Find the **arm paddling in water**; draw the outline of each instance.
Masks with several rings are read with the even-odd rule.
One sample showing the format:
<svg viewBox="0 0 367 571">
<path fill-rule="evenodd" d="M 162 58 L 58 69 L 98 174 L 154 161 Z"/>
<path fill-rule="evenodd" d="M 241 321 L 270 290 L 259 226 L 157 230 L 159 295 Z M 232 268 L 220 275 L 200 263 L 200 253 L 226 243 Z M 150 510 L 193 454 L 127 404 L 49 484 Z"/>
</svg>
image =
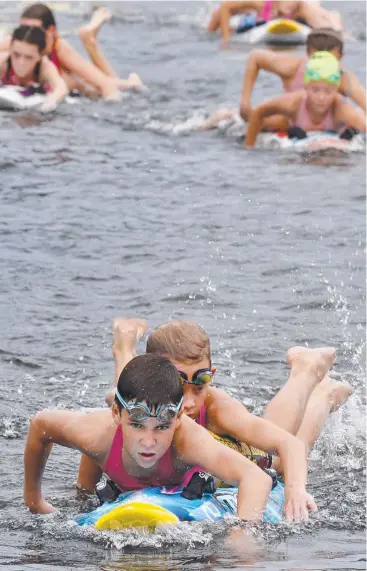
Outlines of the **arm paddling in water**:
<svg viewBox="0 0 367 571">
<path fill-rule="evenodd" d="M 41 112 L 46 112 L 54 110 L 57 106 L 68 94 L 68 89 L 66 83 L 60 75 L 55 65 L 49 60 L 47 56 L 43 56 L 40 69 L 40 79 L 42 84 L 46 84 L 52 90 L 46 95 L 45 100 L 41 107 Z"/>
<path fill-rule="evenodd" d="M 200 426 L 191 419 L 184 416 L 182 420 L 182 425 L 177 431 L 174 442 L 180 461 L 187 465 L 193 466 L 197 465 L 220 480 L 238 487 L 237 508 L 237 514 L 239 518 L 246 520 L 260 522 L 267 503 L 272 484 L 271 478 L 252 462 L 238 453 L 215 440 L 206 429 Z"/>
<path fill-rule="evenodd" d="M 97 448 L 94 441 L 96 433 L 96 424 L 101 425 L 107 411 L 108 418 L 112 420 L 107 410 L 101 418 L 101 413 L 84 413 L 64 411 L 49 411 L 45 410 L 36 414 L 30 424 L 24 455 L 24 502 L 33 513 L 51 513 L 57 510 L 43 498 L 42 489 L 42 478 L 48 458 L 54 443 L 70 448 L 77 449 L 86 454 L 98 463 L 103 461 L 103 456 Z"/>
<path fill-rule="evenodd" d="M 351 98 L 366 114 L 366 90 L 358 78 L 355 74 L 347 70 L 343 70 L 341 77 L 341 81 L 339 89 L 339 92 L 345 96 Z"/>
<path fill-rule="evenodd" d="M 264 4 L 264 2 L 254 1 L 248 0 L 250 1 L 236 1 L 222 2 L 219 8 L 214 13 L 208 26 L 207 31 L 212 32 L 220 28 L 223 41 L 228 41 L 231 35 L 230 18 L 234 15 L 254 11 L 258 11 Z"/>
<path fill-rule="evenodd" d="M 334 114 L 335 119 L 338 123 L 346 125 L 362 133 L 366 133 L 366 117 L 365 113 L 362 113 L 361 110 L 355 108 L 352 104 L 347 101 L 339 94 L 337 94 L 335 107 Z"/>
<path fill-rule="evenodd" d="M 255 49 L 250 52 L 248 59 L 244 76 L 240 106 L 240 115 L 246 121 L 248 120 L 251 112 L 251 96 L 260 70 L 268 71 L 279 76 L 283 82 L 289 80 L 295 75 L 300 64 L 300 57 L 288 54 L 276 53 L 272 51 L 263 49 Z"/>
<path fill-rule="evenodd" d="M 254 109 L 252 110 L 245 141 L 245 146 L 248 148 L 252 147 L 256 144 L 257 137 L 261 130 L 263 121 L 264 119 L 273 115 L 280 115 L 284 116 L 286 120 L 294 119 L 296 115 L 302 100 L 302 92 L 294 92 L 277 97 L 264 102 Z"/>
<path fill-rule="evenodd" d="M 210 406 L 208 412 L 210 416 L 210 429 L 216 433 L 229 434 L 239 442 L 243 441 L 246 434 L 246 441 L 255 447 L 269 452 L 276 450 L 278 454 L 276 470 L 285 474 L 285 502 L 284 513 L 289 520 L 308 519 L 308 508 L 316 512 L 316 505 L 311 495 L 306 492 L 307 478 L 307 459 L 306 448 L 303 442 L 296 437 L 263 418 L 257 417 L 247 411 L 240 402 L 234 400 L 224 393 L 222 398 L 217 398 Z"/>
</svg>

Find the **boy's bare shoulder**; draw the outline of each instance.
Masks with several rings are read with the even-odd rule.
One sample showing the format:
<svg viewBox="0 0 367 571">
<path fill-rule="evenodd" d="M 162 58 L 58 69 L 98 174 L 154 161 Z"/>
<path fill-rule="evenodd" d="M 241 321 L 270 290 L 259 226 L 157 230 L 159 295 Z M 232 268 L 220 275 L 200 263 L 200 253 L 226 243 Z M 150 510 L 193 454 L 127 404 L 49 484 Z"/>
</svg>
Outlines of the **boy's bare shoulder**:
<svg viewBox="0 0 367 571">
<path fill-rule="evenodd" d="M 208 390 L 208 396 L 206 400 L 206 404 L 207 408 L 209 408 L 219 403 L 219 402 L 223 402 L 223 400 L 235 400 L 229 393 L 224 390 L 217 387 L 210 386 Z"/>
</svg>

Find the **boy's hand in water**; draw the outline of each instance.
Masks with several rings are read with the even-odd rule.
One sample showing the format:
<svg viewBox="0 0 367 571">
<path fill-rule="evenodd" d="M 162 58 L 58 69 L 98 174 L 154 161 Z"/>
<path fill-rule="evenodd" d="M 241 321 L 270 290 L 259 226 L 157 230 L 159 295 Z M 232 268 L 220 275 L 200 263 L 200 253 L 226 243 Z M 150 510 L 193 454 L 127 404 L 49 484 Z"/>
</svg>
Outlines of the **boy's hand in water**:
<svg viewBox="0 0 367 571">
<path fill-rule="evenodd" d="M 301 487 L 295 488 L 291 486 L 285 486 L 285 500 L 284 513 L 288 523 L 298 523 L 309 520 L 309 511 L 316 512 L 317 510 L 317 506 L 312 495 L 306 492 L 305 488 Z"/>
</svg>

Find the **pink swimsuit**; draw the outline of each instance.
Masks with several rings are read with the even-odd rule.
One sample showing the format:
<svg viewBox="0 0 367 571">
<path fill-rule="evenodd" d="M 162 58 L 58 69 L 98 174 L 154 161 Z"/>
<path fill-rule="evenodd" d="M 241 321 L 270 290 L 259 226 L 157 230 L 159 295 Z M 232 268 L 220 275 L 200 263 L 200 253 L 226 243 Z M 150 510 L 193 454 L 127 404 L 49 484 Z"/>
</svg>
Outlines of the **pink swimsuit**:
<svg viewBox="0 0 367 571">
<path fill-rule="evenodd" d="M 195 422 L 201 426 L 205 428 L 207 427 L 207 415 L 205 403 L 201 408 L 199 412 L 199 416 L 196 420 Z"/>
<path fill-rule="evenodd" d="M 272 0 L 266 0 L 264 4 L 263 12 L 258 15 L 258 20 L 268 22 L 273 19 L 272 10 Z M 289 12 L 285 17 L 289 19 L 293 18 L 292 13 L 293 15 L 293 12 Z"/>
<path fill-rule="evenodd" d="M 292 124 L 292 126 L 296 126 L 302 129 L 306 132 L 315 131 L 338 131 L 337 127 L 332 111 L 329 111 L 321 122 L 317 124 L 313 123 L 310 117 L 306 107 L 306 100 L 307 96 L 305 95 L 303 99 L 296 118 Z"/>
<path fill-rule="evenodd" d="M 56 47 L 58 40 L 58 36 L 55 41 L 53 49 L 50 55 L 49 56 L 50 61 L 52 61 L 57 68 L 60 74 L 61 71 L 61 65 L 57 54 Z"/>
<path fill-rule="evenodd" d="M 177 472 L 173 466 L 170 448 L 158 462 L 156 473 L 146 480 L 141 480 L 128 474 L 123 465 L 121 453 L 123 446 L 123 436 L 121 426 L 118 426 L 114 437 L 108 457 L 103 468 L 103 472 L 122 490 L 129 490 L 142 489 L 153 486 L 176 485 L 182 484 L 183 476 Z"/>
<path fill-rule="evenodd" d="M 295 77 L 289 82 L 287 86 L 284 86 L 284 91 L 288 93 L 289 93 L 302 89 L 304 84 L 304 74 L 308 59 L 304 57 L 304 59 L 299 66 L 296 73 Z"/>
<path fill-rule="evenodd" d="M 16 75 L 11 65 L 11 60 L 9 56 L 7 66 L 7 70 L 1 79 L 0 84 L 3 86 L 21 86 L 20 81 Z M 39 83 L 40 63 L 37 63 L 35 67 L 32 80 L 29 81 L 28 84 L 29 85 L 33 83 Z M 26 87 L 28 86 L 23 86 Z"/>
</svg>

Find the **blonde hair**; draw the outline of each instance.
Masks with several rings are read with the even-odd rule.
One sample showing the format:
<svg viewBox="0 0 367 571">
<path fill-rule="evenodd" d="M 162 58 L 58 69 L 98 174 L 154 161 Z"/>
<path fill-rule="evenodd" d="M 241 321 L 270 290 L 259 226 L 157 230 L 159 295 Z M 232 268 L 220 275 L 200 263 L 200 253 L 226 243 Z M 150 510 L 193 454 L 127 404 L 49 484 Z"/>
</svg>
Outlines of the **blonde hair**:
<svg viewBox="0 0 367 571">
<path fill-rule="evenodd" d="M 181 320 L 174 320 L 161 325 L 152 331 L 147 340 L 146 353 L 153 353 L 166 356 L 172 360 L 184 363 L 201 361 L 207 357 L 211 362 L 210 345 L 209 337 L 204 329 L 194 322 Z"/>
</svg>

